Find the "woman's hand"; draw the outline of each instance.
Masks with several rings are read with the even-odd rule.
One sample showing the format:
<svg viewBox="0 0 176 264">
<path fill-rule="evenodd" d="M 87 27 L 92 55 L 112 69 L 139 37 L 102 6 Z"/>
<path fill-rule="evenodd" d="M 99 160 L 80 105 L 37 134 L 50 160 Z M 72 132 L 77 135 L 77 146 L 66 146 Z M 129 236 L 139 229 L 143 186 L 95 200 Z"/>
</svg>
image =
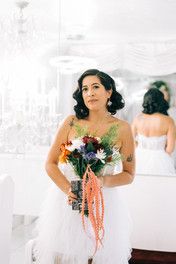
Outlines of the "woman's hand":
<svg viewBox="0 0 176 264">
<path fill-rule="evenodd" d="M 104 184 L 104 176 L 98 176 L 97 179 L 99 187 L 102 188 Z"/>
<path fill-rule="evenodd" d="M 72 205 L 72 202 L 77 200 L 77 196 L 72 192 L 71 193 L 71 188 L 70 188 L 67 194 L 68 200 L 68 204 L 71 205 Z"/>
</svg>

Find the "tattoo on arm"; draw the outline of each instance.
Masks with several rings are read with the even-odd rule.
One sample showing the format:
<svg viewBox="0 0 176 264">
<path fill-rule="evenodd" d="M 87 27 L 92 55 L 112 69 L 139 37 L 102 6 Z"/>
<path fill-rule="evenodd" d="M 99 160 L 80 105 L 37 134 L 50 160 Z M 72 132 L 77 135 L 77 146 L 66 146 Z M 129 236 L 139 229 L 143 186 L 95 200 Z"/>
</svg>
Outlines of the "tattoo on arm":
<svg viewBox="0 0 176 264">
<path fill-rule="evenodd" d="M 127 158 L 127 162 L 132 162 L 133 158 L 132 154 L 130 154 Z"/>
<path fill-rule="evenodd" d="M 74 125 L 74 119 L 73 117 L 69 124 L 71 127 Z"/>
</svg>

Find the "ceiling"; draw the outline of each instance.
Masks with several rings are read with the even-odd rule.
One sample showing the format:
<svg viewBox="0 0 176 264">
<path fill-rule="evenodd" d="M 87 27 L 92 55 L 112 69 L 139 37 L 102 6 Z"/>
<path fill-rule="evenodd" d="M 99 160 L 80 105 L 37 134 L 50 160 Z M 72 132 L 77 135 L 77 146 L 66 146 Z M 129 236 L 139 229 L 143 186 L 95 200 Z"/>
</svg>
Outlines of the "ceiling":
<svg viewBox="0 0 176 264">
<path fill-rule="evenodd" d="M 73 1 L 67 0 L 29 0 L 29 5 L 26 10 L 28 14 L 33 15 L 42 28 L 51 33 L 52 32 L 58 34 L 58 30 L 69 30 L 68 27 L 79 26 L 84 25 L 84 32 L 86 35 L 87 39 L 95 39 L 101 41 L 111 42 L 112 41 L 116 42 L 123 41 L 153 41 L 171 39 L 176 39 L 176 1 L 174 0 L 117 0 L 86 0 L 77 0 Z M 0 0 L 0 14 L 1 20 L 5 16 L 11 16 L 15 10 L 15 0 L 5 0 L 7 1 Z"/>
<path fill-rule="evenodd" d="M 36 29 L 45 33 L 45 37 L 50 41 L 42 42 L 43 48 L 39 47 L 37 51 L 39 55 L 44 53 L 47 63 L 50 57 L 56 56 L 59 54 L 75 56 L 85 56 L 96 59 L 101 67 L 105 70 L 125 69 L 146 75 L 161 75 L 170 74 L 176 72 L 176 0 L 93 0 L 77 0 L 73 1 L 69 0 L 29 0 L 29 5 L 24 10 L 25 17 L 32 17 L 35 22 Z M 19 13 L 15 3 L 24 0 L 5 0 L 7 1 L 0 0 L 0 22 L 6 20 L 12 19 L 14 15 Z"/>
</svg>

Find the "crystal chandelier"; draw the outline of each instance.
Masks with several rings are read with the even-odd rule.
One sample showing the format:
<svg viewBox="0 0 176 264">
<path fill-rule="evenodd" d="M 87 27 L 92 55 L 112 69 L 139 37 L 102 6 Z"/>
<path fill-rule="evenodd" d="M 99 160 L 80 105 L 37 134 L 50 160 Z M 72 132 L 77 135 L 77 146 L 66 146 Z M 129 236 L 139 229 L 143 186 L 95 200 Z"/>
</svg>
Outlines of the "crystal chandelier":
<svg viewBox="0 0 176 264">
<path fill-rule="evenodd" d="M 1 29 L 0 34 L 0 59 L 0 152 L 11 153 L 26 153 L 35 146 L 47 146 L 50 142 L 53 134 L 57 127 L 60 116 L 57 109 L 58 101 L 58 97 L 56 87 L 46 87 L 46 79 L 47 71 L 45 67 L 41 64 L 39 59 L 49 47 L 53 44 L 53 40 L 47 32 L 47 39 L 44 31 L 37 29 L 31 14 L 27 16 L 29 1 L 25 0 L 20 0 L 16 2 L 15 1 L 16 11 L 13 16 L 4 19 L 0 25 Z"/>
<path fill-rule="evenodd" d="M 16 5 L 18 9 L 18 12 L 14 18 L 14 20 L 16 28 L 14 28 L 16 31 L 14 35 L 16 36 L 16 40 L 15 38 L 14 40 L 17 45 L 19 45 L 19 48 L 24 48 L 26 47 L 28 43 L 27 43 L 29 31 L 29 28 L 27 27 L 29 24 L 29 18 L 25 17 L 24 12 L 24 11 L 29 4 L 29 2 L 27 1 L 18 1 L 17 0 Z"/>
<path fill-rule="evenodd" d="M 30 2 L 26 0 L 20 0 L 15 2 L 15 8 L 12 15 L 4 18 L 5 19 L 0 19 L 0 25 L 1 29 L 0 36 L 1 41 L 0 45 L 5 57 L 10 57 L 17 55 L 21 52 L 30 54 L 31 52 L 34 54 L 36 50 L 39 51 L 39 47 L 42 43 L 46 43 L 47 39 L 46 37 L 46 33 L 40 29 L 39 22 L 34 19 L 33 15 L 29 13 L 28 9 Z"/>
</svg>

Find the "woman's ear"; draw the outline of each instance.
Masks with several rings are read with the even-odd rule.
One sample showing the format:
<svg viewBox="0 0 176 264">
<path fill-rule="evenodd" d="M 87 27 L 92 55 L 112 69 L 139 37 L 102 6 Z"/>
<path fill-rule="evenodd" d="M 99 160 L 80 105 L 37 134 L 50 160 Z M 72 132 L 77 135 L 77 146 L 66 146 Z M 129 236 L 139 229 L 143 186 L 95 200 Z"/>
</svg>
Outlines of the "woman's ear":
<svg viewBox="0 0 176 264">
<path fill-rule="evenodd" d="M 108 96 L 109 100 L 112 94 L 112 88 L 111 90 L 107 90 Z"/>
</svg>

